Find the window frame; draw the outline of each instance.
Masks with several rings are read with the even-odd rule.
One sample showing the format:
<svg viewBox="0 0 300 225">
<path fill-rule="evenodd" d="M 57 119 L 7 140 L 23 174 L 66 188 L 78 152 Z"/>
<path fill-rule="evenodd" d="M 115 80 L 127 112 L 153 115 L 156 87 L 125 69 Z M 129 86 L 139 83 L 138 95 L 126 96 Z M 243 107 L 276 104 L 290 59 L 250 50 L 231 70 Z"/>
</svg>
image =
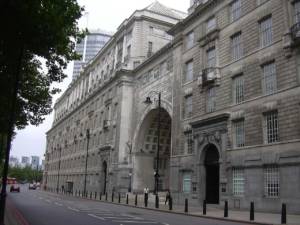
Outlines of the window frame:
<svg viewBox="0 0 300 225">
<path fill-rule="evenodd" d="M 193 111 L 193 100 L 192 95 L 186 95 L 188 96 L 184 96 L 184 103 L 183 118 L 186 119 L 192 117 Z"/>
<path fill-rule="evenodd" d="M 195 35 L 193 30 L 191 31 L 190 32 L 186 34 L 186 49 L 189 49 L 193 47 L 195 42 L 194 43 L 195 39 L 194 35 Z"/>
<path fill-rule="evenodd" d="M 260 48 L 266 47 L 271 45 L 273 42 L 273 26 L 272 15 L 269 15 L 264 17 L 258 21 L 259 23 L 259 42 Z"/>
<path fill-rule="evenodd" d="M 206 111 L 207 113 L 211 113 L 215 111 L 216 111 L 216 88 L 217 87 L 213 86 L 209 88 L 208 87 L 206 94 Z"/>
<path fill-rule="evenodd" d="M 240 0 L 235 0 L 231 2 L 230 7 L 230 21 L 233 22 L 237 21 L 242 15 L 242 1 Z"/>
<path fill-rule="evenodd" d="M 241 148 L 245 146 L 245 121 L 243 117 L 242 119 L 240 119 L 232 121 L 233 129 L 234 130 L 233 133 L 234 134 L 233 139 L 233 144 L 235 148 Z"/>
<path fill-rule="evenodd" d="M 243 49 L 242 36 L 242 32 L 240 31 L 234 34 L 230 37 L 231 39 L 231 59 L 232 61 L 236 61 L 242 58 L 243 56 Z"/>
<path fill-rule="evenodd" d="M 233 104 L 239 104 L 245 101 L 245 78 L 243 74 L 244 73 L 240 73 L 232 78 L 232 96 Z"/>
<path fill-rule="evenodd" d="M 262 90 L 264 95 L 269 95 L 273 94 L 277 92 L 277 80 L 276 65 L 275 60 L 265 63 L 261 65 L 262 73 Z"/>
<path fill-rule="evenodd" d="M 232 192 L 233 196 L 241 197 L 244 196 L 245 192 L 245 172 L 243 168 L 232 168 Z"/>
<path fill-rule="evenodd" d="M 264 126 L 263 125 L 264 133 L 264 143 L 267 144 L 271 144 L 279 142 L 280 139 L 279 134 L 279 121 L 278 112 L 277 110 L 273 110 L 273 111 L 266 112 L 265 111 L 263 120 Z M 271 122 L 271 124 L 268 123 Z M 275 115 L 275 119 L 274 117 Z"/>
<path fill-rule="evenodd" d="M 216 29 L 217 27 L 217 21 L 215 16 L 211 17 L 206 21 L 206 33 L 208 33 Z M 212 25 L 209 24 L 212 22 Z"/>
<path fill-rule="evenodd" d="M 192 189 L 191 190 L 192 186 L 192 176 L 191 172 L 184 172 L 182 176 L 182 192 L 186 194 L 187 194 L 191 193 Z M 188 189 L 185 188 L 189 187 L 188 188 Z"/>
<path fill-rule="evenodd" d="M 280 196 L 280 170 L 279 166 L 275 165 L 268 165 L 263 168 L 264 182 L 264 196 L 268 198 L 279 198 Z"/>
<path fill-rule="evenodd" d="M 187 61 L 184 66 L 185 68 L 184 73 L 184 77 L 183 82 L 184 84 L 190 82 L 192 82 L 194 78 L 194 62 L 192 58 L 191 60 Z M 190 68 L 189 69 L 189 64 L 192 67 Z"/>
</svg>

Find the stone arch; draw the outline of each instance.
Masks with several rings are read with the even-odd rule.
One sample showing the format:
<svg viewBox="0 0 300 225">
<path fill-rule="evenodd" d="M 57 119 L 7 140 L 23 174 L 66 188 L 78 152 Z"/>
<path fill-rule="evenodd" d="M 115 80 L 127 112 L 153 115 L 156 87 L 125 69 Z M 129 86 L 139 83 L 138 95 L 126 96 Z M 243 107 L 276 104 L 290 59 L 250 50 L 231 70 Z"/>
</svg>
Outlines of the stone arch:
<svg viewBox="0 0 300 225">
<path fill-rule="evenodd" d="M 142 116 L 137 127 L 133 144 L 133 176 L 132 185 L 134 191 L 142 191 L 146 187 L 150 189 L 150 190 L 154 190 L 154 172 L 156 167 L 157 157 L 157 151 L 158 147 L 157 142 L 158 138 L 157 125 L 158 111 L 157 107 L 153 106 L 149 106 L 145 111 Z M 171 149 L 171 117 L 170 113 L 166 109 L 162 107 L 160 113 L 161 128 L 160 129 L 160 138 L 159 163 L 159 190 L 162 191 L 169 188 L 169 168 Z"/>
</svg>

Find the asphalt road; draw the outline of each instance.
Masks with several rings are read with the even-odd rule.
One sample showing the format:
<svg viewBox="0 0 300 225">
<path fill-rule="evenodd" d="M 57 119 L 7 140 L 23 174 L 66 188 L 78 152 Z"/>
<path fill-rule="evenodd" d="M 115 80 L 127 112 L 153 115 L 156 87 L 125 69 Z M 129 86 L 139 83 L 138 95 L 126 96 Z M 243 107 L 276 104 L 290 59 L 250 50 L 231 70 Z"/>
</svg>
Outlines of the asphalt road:
<svg viewBox="0 0 300 225">
<path fill-rule="evenodd" d="M 35 190 L 27 190 L 27 188 L 23 188 L 20 193 L 9 193 L 7 201 L 8 206 L 8 210 L 13 211 L 22 225 L 245 225 L 248 223 L 236 223 L 228 221 L 224 221 L 174 214 L 136 208 L 90 200 L 58 195 L 51 193 Z"/>
</svg>

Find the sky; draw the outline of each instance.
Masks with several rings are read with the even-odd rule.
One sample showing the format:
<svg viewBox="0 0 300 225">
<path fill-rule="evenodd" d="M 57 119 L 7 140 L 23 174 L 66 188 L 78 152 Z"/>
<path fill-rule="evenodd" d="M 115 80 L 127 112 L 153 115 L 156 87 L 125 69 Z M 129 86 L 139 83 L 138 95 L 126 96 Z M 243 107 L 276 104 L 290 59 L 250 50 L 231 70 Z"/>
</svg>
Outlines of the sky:
<svg viewBox="0 0 300 225">
<path fill-rule="evenodd" d="M 107 31 L 115 32 L 118 26 L 137 9 L 143 9 L 155 1 L 156 0 L 127 0 L 111 1 L 89 0 L 78 0 L 79 4 L 85 7 L 85 15 L 80 19 L 79 24 L 80 28 L 88 27 L 88 29 L 101 29 Z M 34 155 L 43 157 L 46 149 L 46 133 L 51 127 L 53 119 L 53 112 L 50 115 L 46 116 L 44 122 L 37 127 L 29 125 L 25 129 L 17 131 L 17 134 L 12 144 L 12 150 L 10 155 L 18 157 L 19 159 L 23 156 L 30 156 Z M 190 0 L 159 0 L 160 3 L 171 8 L 186 12 L 189 6 Z M 73 63 L 70 63 L 65 71 L 68 76 L 62 83 L 53 85 L 62 89 L 61 93 L 53 97 L 53 104 L 68 86 L 71 81 Z"/>
</svg>

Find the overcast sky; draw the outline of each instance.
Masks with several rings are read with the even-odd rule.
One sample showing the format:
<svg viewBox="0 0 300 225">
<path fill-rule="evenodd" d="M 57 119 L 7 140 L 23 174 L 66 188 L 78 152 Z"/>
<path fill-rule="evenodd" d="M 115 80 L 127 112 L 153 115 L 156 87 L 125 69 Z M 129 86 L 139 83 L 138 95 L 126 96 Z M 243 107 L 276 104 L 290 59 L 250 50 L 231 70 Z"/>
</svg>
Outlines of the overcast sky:
<svg viewBox="0 0 300 225">
<path fill-rule="evenodd" d="M 86 16 L 82 17 L 79 23 L 81 27 L 86 27 L 87 24 L 89 29 L 97 29 L 99 28 L 103 30 L 115 32 L 117 28 L 122 22 L 123 20 L 127 18 L 137 9 L 141 9 L 151 4 L 155 0 L 123 0 L 113 1 L 85 0 L 78 0 L 79 4 L 85 7 L 85 11 L 89 13 Z M 13 142 L 11 155 L 21 158 L 21 156 L 29 156 L 36 155 L 42 157 L 45 152 L 46 146 L 46 138 L 45 134 L 51 127 L 53 117 L 53 113 L 45 118 L 44 123 L 37 127 L 33 126 L 29 126 L 24 129 L 17 132 L 17 136 Z M 189 6 L 190 0 L 159 0 L 159 2 L 166 6 L 186 12 Z M 60 87 L 63 91 L 66 89 L 71 80 L 73 63 L 70 63 L 66 72 L 69 76 L 60 84 L 55 84 L 56 87 Z M 63 92 L 54 97 L 54 101 L 63 93 Z"/>
</svg>

